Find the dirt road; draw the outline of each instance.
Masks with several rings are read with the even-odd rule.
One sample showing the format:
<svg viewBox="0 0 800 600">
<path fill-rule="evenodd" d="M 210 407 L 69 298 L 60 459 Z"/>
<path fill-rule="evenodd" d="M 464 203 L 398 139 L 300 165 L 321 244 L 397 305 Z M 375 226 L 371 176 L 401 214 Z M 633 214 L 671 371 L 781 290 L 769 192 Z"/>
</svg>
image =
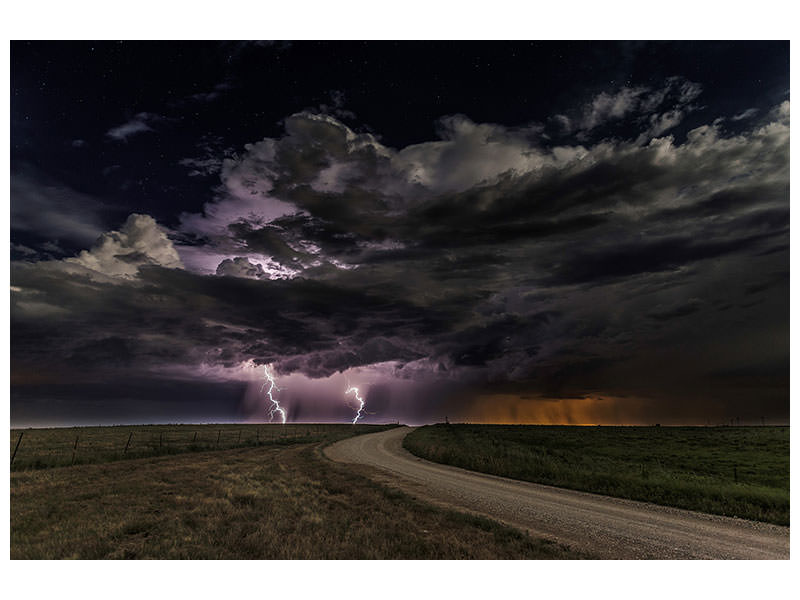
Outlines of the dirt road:
<svg viewBox="0 0 800 600">
<path fill-rule="evenodd" d="M 402 447 L 402 439 L 412 430 L 406 426 L 391 430 L 347 439 L 327 447 L 324 453 L 334 461 L 363 464 L 377 468 L 376 477 L 381 482 L 396 486 L 419 498 L 439 504 L 484 515 L 601 558 L 628 559 L 789 559 L 789 528 L 739 519 L 716 516 L 502 478 L 430 462 L 413 456 Z"/>
</svg>

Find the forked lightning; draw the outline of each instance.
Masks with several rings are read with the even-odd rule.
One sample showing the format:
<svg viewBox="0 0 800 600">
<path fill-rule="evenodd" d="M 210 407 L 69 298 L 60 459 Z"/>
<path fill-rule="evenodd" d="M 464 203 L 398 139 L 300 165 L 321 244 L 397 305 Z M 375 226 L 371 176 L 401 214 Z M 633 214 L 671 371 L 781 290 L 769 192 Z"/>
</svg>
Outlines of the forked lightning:
<svg viewBox="0 0 800 600">
<path fill-rule="evenodd" d="M 352 422 L 354 425 L 362 416 L 362 411 L 364 408 L 364 401 L 361 397 L 359 393 L 359 388 L 352 386 L 345 392 L 345 395 L 352 393 L 354 394 L 354 396 L 359 403 L 359 407 L 357 412 Z"/>
<path fill-rule="evenodd" d="M 271 404 L 268 411 L 271 423 L 276 412 L 280 414 L 281 422 L 285 425 L 287 416 L 285 411 L 273 395 L 273 391 L 280 391 L 280 390 L 275 383 L 274 377 L 270 371 L 268 365 L 264 365 L 264 372 L 266 380 L 260 390 L 263 394 L 265 386 L 270 385 L 266 392 L 267 395 Z"/>
</svg>

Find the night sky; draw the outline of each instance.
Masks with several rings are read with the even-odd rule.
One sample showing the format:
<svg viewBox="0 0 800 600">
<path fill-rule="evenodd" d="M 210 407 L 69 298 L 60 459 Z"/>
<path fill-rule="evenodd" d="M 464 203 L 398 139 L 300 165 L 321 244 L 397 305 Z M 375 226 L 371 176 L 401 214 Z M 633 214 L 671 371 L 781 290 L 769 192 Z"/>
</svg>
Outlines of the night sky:
<svg viewBox="0 0 800 600">
<path fill-rule="evenodd" d="M 650 424 L 788 423 L 789 414 L 789 44 L 784 42 L 125 42 L 11 42 L 11 426 L 175 422 L 268 421 L 263 365 L 271 365 L 289 421 L 350 422 L 357 408 L 347 386 L 359 386 L 366 403 L 363 421 Z"/>
</svg>

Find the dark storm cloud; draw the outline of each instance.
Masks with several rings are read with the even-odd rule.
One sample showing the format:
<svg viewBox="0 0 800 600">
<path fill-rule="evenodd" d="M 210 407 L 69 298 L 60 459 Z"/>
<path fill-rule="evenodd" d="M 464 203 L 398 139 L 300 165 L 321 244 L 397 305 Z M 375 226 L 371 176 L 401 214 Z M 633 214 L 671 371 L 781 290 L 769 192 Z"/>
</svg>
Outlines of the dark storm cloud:
<svg viewBox="0 0 800 600">
<path fill-rule="evenodd" d="M 692 298 L 687 301 L 671 307 L 656 306 L 654 312 L 649 313 L 648 316 L 659 321 L 665 321 L 690 315 L 698 311 L 702 305 L 702 301 L 696 298 Z"/>
<path fill-rule="evenodd" d="M 137 279 L 97 280 L 95 273 L 72 264 L 55 261 L 36 265 L 15 264 L 13 276 L 16 291 L 12 293 L 15 338 L 22 341 L 15 348 L 15 359 L 30 368 L 47 359 L 52 369 L 83 367 L 102 370 L 124 365 L 132 369 L 146 369 L 167 363 L 192 364 L 207 362 L 233 366 L 252 358 L 263 363 L 275 363 L 281 371 L 300 370 L 318 376 L 359 364 L 422 357 L 401 337 L 425 330 L 434 335 L 444 327 L 445 317 L 432 311 L 424 312 L 400 300 L 357 290 L 349 290 L 314 281 L 264 282 L 225 276 L 200 276 L 180 270 L 141 265 Z M 53 330 L 46 317 L 58 318 L 60 326 Z M 60 348 L 59 356 L 52 356 L 53 346 Z"/>
<path fill-rule="evenodd" d="M 244 421 L 250 417 L 241 400 L 247 387 L 242 382 L 186 381 L 172 381 L 162 378 L 144 378 L 138 373 L 132 378 L 123 372 L 113 381 L 78 382 L 70 381 L 52 381 L 21 386 L 12 386 L 10 405 L 16 427 L 36 427 L 135 424 L 149 423 L 214 422 Z"/>
<path fill-rule="evenodd" d="M 256 279 L 264 279 L 269 277 L 260 264 L 254 264 L 244 257 L 235 257 L 237 258 L 224 260 L 217 266 L 216 274 L 222 276 L 226 276 Z"/>
<path fill-rule="evenodd" d="M 375 134 L 354 131 L 330 114 L 299 113 L 284 119 L 285 134 L 246 145 L 244 152 L 184 162 L 204 176 L 219 170 L 220 184 L 202 212 L 183 214 L 175 231 L 166 231 L 145 215 L 135 215 L 118 231 L 106 233 L 93 248 L 71 259 L 12 264 L 12 328 L 14 369 L 25 375 L 46 359 L 57 372 L 88 378 L 126 367 L 152 373 L 168 365 L 274 363 L 279 372 L 322 377 L 353 367 L 391 362 L 394 376 L 493 385 L 555 397 L 577 397 L 598 392 L 658 397 L 679 392 L 687 402 L 707 392 L 722 396 L 731 392 L 713 372 L 760 362 L 780 368 L 788 354 L 788 339 L 783 333 L 788 312 L 788 183 L 789 103 L 738 119 L 751 125 L 746 131 L 728 131 L 720 114 L 678 136 L 669 134 L 702 101 L 700 85 L 673 77 L 661 85 L 630 86 L 604 92 L 566 114 L 554 117 L 568 137 L 554 142 L 540 123 L 517 127 L 475 122 L 460 114 L 440 119 L 439 139 L 397 149 L 384 145 Z"/>
<path fill-rule="evenodd" d="M 675 271 L 684 266 L 732 253 L 747 252 L 764 241 L 772 238 L 773 234 L 749 236 L 731 240 L 705 241 L 698 241 L 695 236 L 680 236 L 652 241 L 634 241 L 598 251 L 586 252 L 578 252 L 569 263 L 556 269 L 554 273 L 544 281 L 548 284 L 555 285 L 574 284 L 592 282 L 601 282 L 606 280 L 662 271 Z M 789 234 L 785 227 L 786 221 L 781 219 L 780 224 L 783 230 L 777 233 Z"/>
</svg>

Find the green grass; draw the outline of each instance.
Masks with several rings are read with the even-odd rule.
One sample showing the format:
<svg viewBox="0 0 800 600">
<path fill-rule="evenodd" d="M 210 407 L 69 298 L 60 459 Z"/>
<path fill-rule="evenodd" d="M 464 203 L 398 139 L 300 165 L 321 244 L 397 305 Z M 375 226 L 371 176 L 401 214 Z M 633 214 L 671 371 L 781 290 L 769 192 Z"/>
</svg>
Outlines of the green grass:
<svg viewBox="0 0 800 600">
<path fill-rule="evenodd" d="M 14 451 L 21 432 L 23 436 L 11 467 L 12 471 L 97 463 L 181 453 L 269 445 L 282 445 L 313 442 L 332 442 L 353 434 L 379 431 L 394 426 L 354 425 L 292 424 L 236 425 L 166 425 L 56 428 L 12 430 L 10 437 L 10 456 Z"/>
<path fill-rule="evenodd" d="M 418 428 L 405 438 L 404 445 L 413 454 L 434 461 L 477 471 L 523 480 L 717 514 L 789 525 L 789 427 L 605 427 L 465 425 L 435 425 Z"/>
<path fill-rule="evenodd" d="M 371 481 L 367 468 L 332 463 L 320 454 L 325 442 L 257 446 L 44 469 L 33 469 L 11 473 L 11 559 L 505 559 L 584 558 L 559 545 L 534 538 L 489 520 L 437 508 Z M 357 427 L 339 427 L 334 433 L 342 438 L 357 433 Z"/>
</svg>

